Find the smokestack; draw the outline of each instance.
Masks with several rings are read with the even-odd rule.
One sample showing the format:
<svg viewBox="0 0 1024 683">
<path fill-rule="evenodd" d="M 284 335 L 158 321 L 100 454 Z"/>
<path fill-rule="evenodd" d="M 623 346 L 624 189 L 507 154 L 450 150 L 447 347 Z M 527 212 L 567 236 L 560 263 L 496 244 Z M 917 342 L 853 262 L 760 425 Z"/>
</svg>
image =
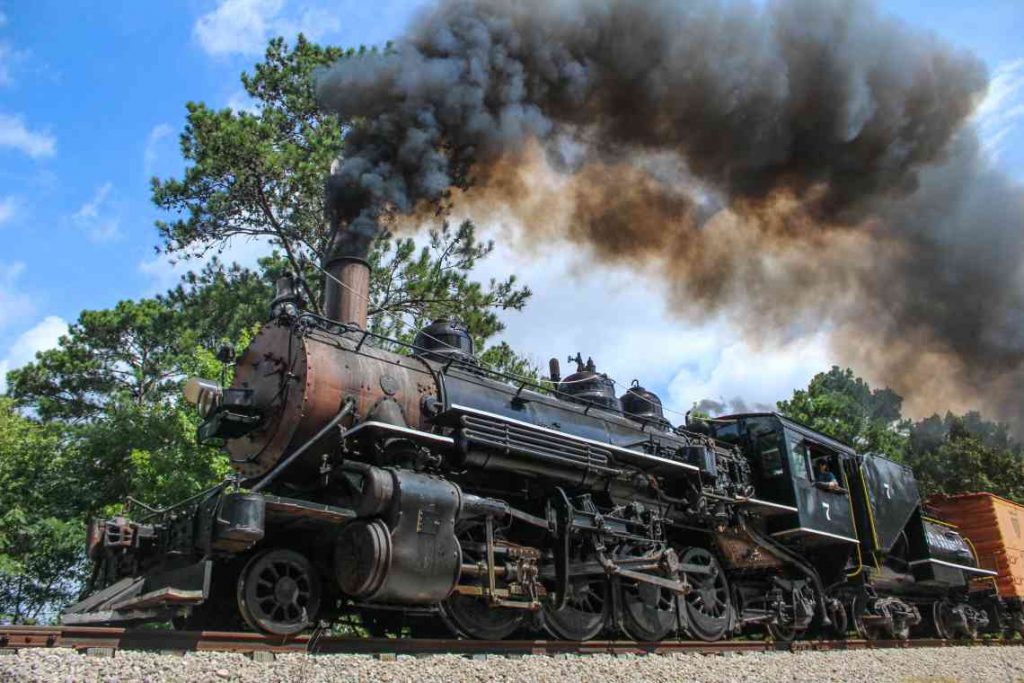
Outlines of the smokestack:
<svg viewBox="0 0 1024 683">
<path fill-rule="evenodd" d="M 370 271 L 368 260 L 370 246 L 378 231 L 376 222 L 361 215 L 346 225 L 339 221 L 335 223 L 327 250 L 323 259 L 323 266 L 328 275 L 324 289 L 324 313 L 328 318 L 341 323 L 357 325 L 361 329 L 366 329 Z"/>
</svg>

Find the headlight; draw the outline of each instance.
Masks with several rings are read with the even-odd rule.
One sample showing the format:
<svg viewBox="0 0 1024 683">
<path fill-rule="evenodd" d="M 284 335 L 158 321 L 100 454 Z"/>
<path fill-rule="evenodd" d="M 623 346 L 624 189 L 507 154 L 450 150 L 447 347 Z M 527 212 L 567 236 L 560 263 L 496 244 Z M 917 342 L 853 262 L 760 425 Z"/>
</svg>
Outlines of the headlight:
<svg viewBox="0 0 1024 683">
<path fill-rule="evenodd" d="M 184 383 L 183 394 L 186 401 L 195 406 L 202 417 L 206 417 L 220 404 L 223 391 L 218 382 L 197 377 L 191 377 Z"/>
</svg>

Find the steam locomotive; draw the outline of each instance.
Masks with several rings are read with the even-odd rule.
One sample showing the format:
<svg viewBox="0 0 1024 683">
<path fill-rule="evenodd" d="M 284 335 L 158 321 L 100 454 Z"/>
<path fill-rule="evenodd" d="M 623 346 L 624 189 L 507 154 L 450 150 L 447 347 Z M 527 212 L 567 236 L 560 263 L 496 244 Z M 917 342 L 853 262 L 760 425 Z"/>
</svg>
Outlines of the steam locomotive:
<svg viewBox="0 0 1024 683">
<path fill-rule="evenodd" d="M 912 471 L 879 455 L 864 454 L 777 413 L 751 413 L 671 425 L 657 396 L 636 384 L 617 397 L 612 381 L 577 354 L 575 371 L 563 378 L 556 360 L 545 383 L 507 376 L 478 364 L 470 337 L 457 322 L 437 320 L 407 345 L 368 333 L 366 240 L 351 228 L 337 231 L 324 265 L 327 275 L 323 315 L 307 311 L 291 275 L 279 279 L 270 320 L 236 361 L 231 386 L 191 379 L 185 389 L 204 417 L 198 439 L 223 443 L 236 474 L 220 485 L 164 510 L 137 506 L 89 527 L 88 553 L 95 566 L 85 596 L 62 615 L 65 624 L 120 624 L 167 620 L 182 628 L 250 628 L 273 634 L 292 635 L 320 623 L 353 617 L 372 634 L 403 633 L 497 639 L 533 631 L 576 642 L 615 633 L 644 642 L 678 636 L 711 641 L 758 630 L 782 641 L 804 636 L 843 637 L 852 627 L 864 638 L 907 638 L 916 633 L 968 638 L 1006 618 L 977 583 L 994 572 L 980 568 L 970 546 L 954 528 L 925 514 Z"/>
</svg>

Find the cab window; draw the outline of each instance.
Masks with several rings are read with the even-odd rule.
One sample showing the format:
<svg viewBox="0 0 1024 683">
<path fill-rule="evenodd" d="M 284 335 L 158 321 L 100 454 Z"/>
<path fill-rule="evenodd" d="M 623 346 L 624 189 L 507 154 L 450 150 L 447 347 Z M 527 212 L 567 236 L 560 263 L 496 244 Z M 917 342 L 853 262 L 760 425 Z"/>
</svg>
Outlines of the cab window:
<svg viewBox="0 0 1024 683">
<path fill-rule="evenodd" d="M 783 449 L 783 443 L 780 433 L 771 422 L 764 420 L 751 420 L 748 424 L 748 432 L 751 438 L 753 452 L 760 467 L 761 475 L 766 478 L 779 478 L 785 475 L 783 460 L 784 456 Z"/>
<path fill-rule="evenodd" d="M 790 466 L 793 477 L 808 481 L 812 481 L 812 474 L 809 449 L 806 442 L 802 439 L 790 439 Z"/>
<path fill-rule="evenodd" d="M 806 442 L 812 476 L 812 480 L 818 488 L 839 493 L 845 493 L 841 458 L 839 453 L 816 443 Z"/>
</svg>

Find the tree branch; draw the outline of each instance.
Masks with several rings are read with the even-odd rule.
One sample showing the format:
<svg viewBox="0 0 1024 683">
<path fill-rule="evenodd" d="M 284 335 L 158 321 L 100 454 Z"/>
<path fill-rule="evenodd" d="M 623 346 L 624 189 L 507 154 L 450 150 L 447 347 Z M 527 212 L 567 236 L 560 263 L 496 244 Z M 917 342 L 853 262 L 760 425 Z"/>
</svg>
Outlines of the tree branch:
<svg viewBox="0 0 1024 683">
<path fill-rule="evenodd" d="M 287 257 L 295 272 L 311 306 L 313 306 L 317 313 L 322 313 L 319 301 L 315 298 L 302 274 L 302 268 L 295 255 L 281 225 L 276 218 L 263 191 L 262 185 L 258 183 L 256 188 L 258 200 L 265 215 L 274 230 L 286 253 Z"/>
</svg>

